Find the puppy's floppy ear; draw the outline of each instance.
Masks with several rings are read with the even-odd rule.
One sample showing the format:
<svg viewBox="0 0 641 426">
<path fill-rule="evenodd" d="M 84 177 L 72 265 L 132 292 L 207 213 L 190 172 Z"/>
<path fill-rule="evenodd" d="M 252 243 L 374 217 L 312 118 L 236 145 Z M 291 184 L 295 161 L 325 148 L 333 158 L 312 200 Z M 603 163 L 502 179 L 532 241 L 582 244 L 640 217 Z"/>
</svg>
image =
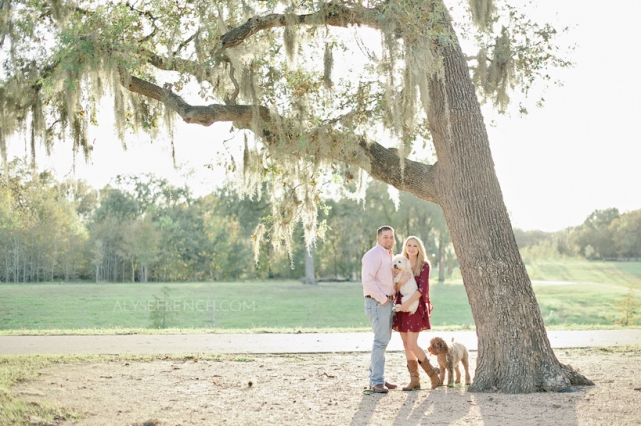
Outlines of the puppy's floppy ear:
<svg viewBox="0 0 641 426">
<path fill-rule="evenodd" d="M 438 344 L 439 348 L 441 351 L 446 352 L 448 351 L 448 348 L 446 343 L 443 339 L 439 339 Z"/>
</svg>

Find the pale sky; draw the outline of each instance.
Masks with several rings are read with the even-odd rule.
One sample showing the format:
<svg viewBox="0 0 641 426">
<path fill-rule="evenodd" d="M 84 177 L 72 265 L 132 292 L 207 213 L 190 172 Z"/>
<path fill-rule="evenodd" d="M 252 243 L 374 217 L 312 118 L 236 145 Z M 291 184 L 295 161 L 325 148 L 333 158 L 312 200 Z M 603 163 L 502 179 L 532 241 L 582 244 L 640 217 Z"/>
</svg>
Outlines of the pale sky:
<svg viewBox="0 0 641 426">
<path fill-rule="evenodd" d="M 538 12 L 553 19 L 555 11 L 566 25 L 574 25 L 567 38 L 578 45 L 572 58 L 576 66 L 560 73 L 565 87 L 554 87 L 545 96 L 546 102 L 543 109 L 530 109 L 530 114 L 524 118 L 498 118 L 496 127 L 488 127 L 492 151 L 506 204 L 515 227 L 554 231 L 581 224 L 593 210 L 615 207 L 622 212 L 641 209 L 641 136 L 636 126 L 641 116 L 641 59 L 639 43 L 641 39 L 641 0 L 613 0 L 606 2 L 590 0 L 538 0 Z"/>
<path fill-rule="evenodd" d="M 641 0 L 610 0 L 607 4 L 597 0 L 538 0 L 535 19 L 573 27 L 564 41 L 578 46 L 570 59 L 576 63 L 575 67 L 556 73 L 564 83 L 563 87 L 552 87 L 543 95 L 546 100 L 544 108 L 529 107 L 530 114 L 522 118 L 498 116 L 488 109 L 485 114 L 487 124 L 493 119 L 497 125 L 488 127 L 492 152 L 507 207 L 515 227 L 555 231 L 580 224 L 593 210 L 615 207 L 622 212 L 641 209 L 641 166 L 641 137 L 634 125 L 641 116 L 641 57 L 638 44 L 641 39 Z M 185 170 L 191 168 L 195 173 L 186 177 L 173 170 L 170 148 L 165 140 L 150 144 L 148 135 L 128 142 L 128 151 L 124 152 L 114 138 L 109 122 L 89 131 L 94 147 L 91 163 L 86 165 L 80 157 L 76 163 L 75 177 L 84 179 L 98 189 L 119 174 L 136 174 L 150 172 L 165 176 L 179 184 L 185 181 L 200 194 L 222 180 L 223 168 L 216 165 L 216 151 L 237 150 L 242 143 L 242 137 L 227 143 L 220 143 L 234 136 L 229 131 L 231 124 L 217 124 L 207 128 L 185 124 L 177 120 L 175 143 L 177 162 Z M 40 155 L 38 162 L 41 167 L 53 168 L 59 176 L 72 175 L 70 144 L 59 144 L 51 160 Z M 10 154 L 24 156 L 24 146 L 12 142 Z M 204 167 L 206 163 L 214 164 L 214 172 Z"/>
</svg>

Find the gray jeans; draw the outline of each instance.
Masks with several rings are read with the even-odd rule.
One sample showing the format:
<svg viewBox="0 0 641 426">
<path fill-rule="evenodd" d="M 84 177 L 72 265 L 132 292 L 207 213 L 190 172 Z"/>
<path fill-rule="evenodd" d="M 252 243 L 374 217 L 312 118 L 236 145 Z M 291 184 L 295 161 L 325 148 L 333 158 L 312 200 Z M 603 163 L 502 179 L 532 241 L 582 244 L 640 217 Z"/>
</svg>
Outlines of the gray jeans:
<svg viewBox="0 0 641 426">
<path fill-rule="evenodd" d="M 371 356 L 370 373 L 370 386 L 372 386 L 385 383 L 384 375 L 385 357 L 385 350 L 391 338 L 393 314 L 392 308 L 394 303 L 388 303 L 384 306 L 380 305 L 374 298 L 365 298 L 365 312 L 369 319 L 374 335 L 374 339 Z"/>
</svg>

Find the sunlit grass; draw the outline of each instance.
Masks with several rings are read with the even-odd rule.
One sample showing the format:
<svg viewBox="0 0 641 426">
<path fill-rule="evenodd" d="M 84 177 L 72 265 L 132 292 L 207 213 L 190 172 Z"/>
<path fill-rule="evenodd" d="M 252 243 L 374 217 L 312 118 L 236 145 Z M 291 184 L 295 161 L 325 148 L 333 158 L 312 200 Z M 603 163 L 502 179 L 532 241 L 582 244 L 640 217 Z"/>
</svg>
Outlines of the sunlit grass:
<svg viewBox="0 0 641 426">
<path fill-rule="evenodd" d="M 532 260 L 525 265 L 532 281 L 565 281 L 583 283 L 598 283 L 616 286 L 631 287 L 641 291 L 641 262 L 622 262 L 588 261 L 584 259 L 568 258 L 560 258 L 556 259 L 542 259 Z"/>
<path fill-rule="evenodd" d="M 370 331 L 369 323 L 364 313 L 362 287 L 359 282 L 324 283 L 314 286 L 304 285 L 296 281 L 273 281 L 246 282 L 99 284 L 88 283 L 66 284 L 0 284 L 0 334 L 22 335 L 29 334 L 47 335 L 72 334 L 131 334 L 240 333 L 308 333 Z M 613 327 L 613 320 L 617 315 L 614 305 L 632 288 L 637 299 L 641 300 L 641 262 L 591 262 L 575 259 L 552 259 L 533 262 L 527 265 L 546 326 L 557 328 L 575 328 Z M 475 327 L 463 282 L 455 276 L 440 284 L 433 278 L 431 288 L 431 300 L 435 307 L 431 320 L 434 329 L 469 330 Z M 150 309 L 171 307 L 166 329 L 152 329 Z M 165 285 L 169 290 L 167 300 L 162 300 Z"/>
<path fill-rule="evenodd" d="M 7 330 L 104 329 L 126 330 L 148 328 L 152 325 L 151 310 L 166 309 L 172 314 L 166 319 L 168 326 L 175 329 L 196 329 L 216 331 L 231 329 L 274 329 L 359 328 L 370 327 L 363 309 L 363 297 L 360 283 L 322 283 L 315 286 L 303 285 L 295 281 L 266 281 L 262 282 L 246 282 L 118 284 L 43 284 L 39 285 L 9 284 L 0 285 L 0 329 Z M 169 288 L 169 296 L 163 300 L 161 291 L 164 286 Z"/>
</svg>

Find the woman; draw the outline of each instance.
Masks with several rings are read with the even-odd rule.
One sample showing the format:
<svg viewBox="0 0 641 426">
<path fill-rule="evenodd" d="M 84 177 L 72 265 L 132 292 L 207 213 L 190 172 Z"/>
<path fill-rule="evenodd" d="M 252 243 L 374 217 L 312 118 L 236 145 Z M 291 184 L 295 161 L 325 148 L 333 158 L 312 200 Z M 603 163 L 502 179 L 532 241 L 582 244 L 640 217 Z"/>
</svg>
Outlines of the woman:
<svg viewBox="0 0 641 426">
<path fill-rule="evenodd" d="M 401 296 L 398 292 L 400 288 L 410 277 L 401 277 L 395 289 L 397 293 L 395 304 L 401 304 L 400 311 L 395 313 L 393 321 L 393 330 L 398 331 L 401 336 L 406 354 L 407 364 L 411 381 L 403 390 L 408 391 L 420 389 L 419 365 L 424 369 L 431 381 L 432 389 L 436 388 L 439 383 L 438 375 L 431 365 L 424 351 L 419 347 L 417 342 L 420 331 L 430 329 L 430 315 L 432 308 L 429 297 L 429 285 L 430 265 L 426 255 L 424 245 L 418 237 L 410 236 L 404 242 L 402 254 L 409 259 L 419 289 L 406 302 L 401 303 Z M 418 299 L 419 305 L 414 314 L 407 312 L 409 306 Z"/>
</svg>

